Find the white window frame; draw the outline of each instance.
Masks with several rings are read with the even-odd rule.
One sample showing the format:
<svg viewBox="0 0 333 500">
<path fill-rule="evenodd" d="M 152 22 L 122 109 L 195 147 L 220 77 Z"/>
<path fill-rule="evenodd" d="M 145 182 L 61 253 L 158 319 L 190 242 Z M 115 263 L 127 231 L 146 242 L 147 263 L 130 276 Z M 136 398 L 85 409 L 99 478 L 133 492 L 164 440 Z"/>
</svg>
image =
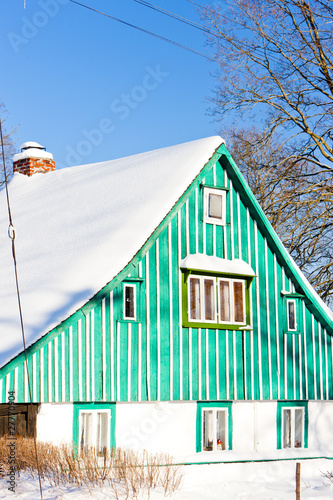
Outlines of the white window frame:
<svg viewBox="0 0 333 500">
<path fill-rule="evenodd" d="M 204 209 L 204 222 L 217 225 L 226 226 L 226 191 L 218 189 L 208 188 L 205 187 L 203 191 Z M 222 200 L 222 219 L 210 216 L 209 215 L 209 194 L 215 194 L 213 195 L 221 196 Z"/>
<path fill-rule="evenodd" d="M 98 445 L 100 445 L 100 440 L 98 434 L 98 414 L 107 414 L 107 435 L 105 440 L 107 444 L 106 446 L 108 450 L 110 447 L 110 427 L 111 411 L 108 409 L 103 409 L 89 410 L 83 409 L 79 411 L 79 448 L 82 452 L 81 444 L 82 424 L 82 418 L 83 414 L 88 414 L 92 416 L 92 430 L 91 443 L 85 445 L 87 446 L 96 448 L 98 453 L 102 452 L 102 447 Z"/>
<path fill-rule="evenodd" d="M 219 277 L 217 281 L 218 293 L 218 315 L 220 324 L 227 324 L 246 325 L 246 280 L 242 279 L 230 278 Z M 230 321 L 223 321 L 219 318 L 221 318 L 220 304 L 221 303 L 220 299 L 220 282 L 229 282 L 229 286 L 230 312 Z M 243 314 L 244 322 L 236 322 L 235 318 L 234 295 L 234 288 L 233 284 L 236 282 L 242 283 L 243 287 Z"/>
<path fill-rule="evenodd" d="M 187 315 L 189 323 L 205 323 L 210 324 L 233 325 L 241 326 L 246 325 L 246 289 L 247 283 L 245 279 L 233 278 L 217 277 L 206 275 L 202 275 L 190 274 L 187 283 Z M 229 282 L 230 313 L 230 321 L 221 321 L 220 298 L 220 282 Z M 205 307 L 204 284 L 205 280 L 213 281 L 214 299 L 214 316 L 212 320 L 205 319 Z M 200 284 L 200 318 L 191 318 L 191 287 L 190 283 L 192 279 L 198 279 Z M 244 321 L 240 322 L 235 320 L 234 293 L 234 282 L 242 283 L 243 293 L 243 315 Z"/>
<path fill-rule="evenodd" d="M 228 408 L 218 407 L 210 407 L 209 406 L 201 408 L 201 443 L 202 451 L 208 452 L 213 451 L 226 451 L 229 449 L 228 436 L 229 429 L 228 426 L 228 419 L 229 417 L 228 412 Z M 213 450 L 204 450 L 204 412 L 213 411 L 213 422 L 215 423 L 215 427 L 213 430 Z M 225 449 L 219 449 L 217 442 L 217 430 L 216 428 L 217 412 L 223 412 L 225 421 Z"/>
<path fill-rule="evenodd" d="M 136 293 L 136 285 L 134 284 L 128 283 L 124 283 L 123 286 L 123 319 L 128 320 L 136 321 L 137 315 Z M 133 294 L 134 312 L 134 316 L 126 316 L 126 288 L 132 288 L 133 290 Z"/>
<path fill-rule="evenodd" d="M 188 321 L 194 323 L 206 323 L 217 324 L 217 315 L 216 292 L 216 278 L 212 276 L 201 275 L 197 275 L 191 274 L 188 279 L 187 287 L 188 299 L 187 303 L 188 307 Z M 197 318 L 193 319 L 191 317 L 191 301 L 190 288 L 191 290 L 190 283 L 191 279 L 199 279 L 200 287 L 200 319 Z M 204 280 L 208 280 L 213 281 L 214 305 L 214 319 L 210 320 L 205 319 L 205 307 L 204 286 Z"/>
<path fill-rule="evenodd" d="M 286 304 L 287 312 L 286 310 L 287 318 L 287 331 L 293 332 L 291 331 L 297 331 L 298 326 L 297 323 L 297 303 L 295 299 L 287 299 Z M 290 326 L 289 313 L 289 304 L 292 303 L 294 304 L 294 320 L 295 328 L 291 328 Z"/>
<path fill-rule="evenodd" d="M 281 420 L 282 428 L 281 445 L 282 449 L 303 449 L 305 440 L 305 408 L 302 406 L 282 406 Z M 295 447 L 295 414 L 296 410 L 302 410 L 302 439 L 301 446 Z M 290 421 L 291 429 L 291 437 L 290 439 L 291 443 L 291 447 L 285 447 L 284 444 L 285 426 L 284 411 L 288 410 L 292 411 L 291 412 L 291 417 Z"/>
</svg>

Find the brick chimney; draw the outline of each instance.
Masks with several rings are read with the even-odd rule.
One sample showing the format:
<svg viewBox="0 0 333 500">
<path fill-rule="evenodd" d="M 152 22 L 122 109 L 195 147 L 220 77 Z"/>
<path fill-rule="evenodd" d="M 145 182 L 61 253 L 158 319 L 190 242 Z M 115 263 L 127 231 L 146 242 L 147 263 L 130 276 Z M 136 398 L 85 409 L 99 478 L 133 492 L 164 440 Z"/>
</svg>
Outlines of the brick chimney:
<svg viewBox="0 0 333 500">
<path fill-rule="evenodd" d="M 55 170 L 55 163 L 53 159 L 53 154 L 46 152 L 46 148 L 35 142 L 24 142 L 20 147 L 22 153 L 15 154 L 13 158 L 13 172 L 16 173 L 17 172 L 29 176 L 31 176 L 36 173 L 46 173 Z"/>
</svg>

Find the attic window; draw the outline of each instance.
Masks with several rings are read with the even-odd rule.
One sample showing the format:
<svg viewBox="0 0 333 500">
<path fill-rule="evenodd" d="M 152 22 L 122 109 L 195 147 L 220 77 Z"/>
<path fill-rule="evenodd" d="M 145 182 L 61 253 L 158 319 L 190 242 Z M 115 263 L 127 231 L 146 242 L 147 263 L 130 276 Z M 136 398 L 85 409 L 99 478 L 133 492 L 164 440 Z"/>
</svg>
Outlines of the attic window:
<svg viewBox="0 0 333 500">
<path fill-rule="evenodd" d="M 283 299 L 284 330 L 284 333 L 300 334 L 302 329 L 300 312 L 301 308 L 301 301 L 304 297 L 300 294 L 291 292 L 283 291 L 280 292 Z"/>
<path fill-rule="evenodd" d="M 208 188 L 205 187 L 203 192 L 204 200 L 204 221 L 211 224 L 222 225 L 226 225 L 226 192 L 223 190 Z"/>
<path fill-rule="evenodd" d="M 245 262 L 239 259 L 228 260 L 201 254 L 189 254 L 180 264 L 183 280 L 183 300 L 182 304 L 183 318 L 183 326 L 197 328 L 207 328 L 208 324 L 210 328 L 244 330 L 251 330 L 250 299 L 250 287 L 254 274 L 252 268 Z"/>
<path fill-rule="evenodd" d="M 124 284 L 124 289 L 123 298 L 124 296 L 123 313 L 124 319 L 131 320 L 136 320 L 136 285 L 132 284 Z"/>
<path fill-rule="evenodd" d="M 296 313 L 296 301 L 294 300 L 287 300 L 287 330 L 290 331 L 295 331 L 297 330 Z"/>
</svg>

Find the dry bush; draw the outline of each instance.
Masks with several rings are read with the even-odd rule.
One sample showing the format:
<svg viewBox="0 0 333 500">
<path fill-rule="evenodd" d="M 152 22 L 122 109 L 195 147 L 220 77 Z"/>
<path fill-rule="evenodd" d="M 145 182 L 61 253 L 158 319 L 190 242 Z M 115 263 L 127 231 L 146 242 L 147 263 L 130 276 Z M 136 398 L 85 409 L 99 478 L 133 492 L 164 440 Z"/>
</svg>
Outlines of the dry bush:
<svg viewBox="0 0 333 500">
<path fill-rule="evenodd" d="M 66 486 L 70 485 L 85 486 L 90 489 L 95 486 L 103 486 L 112 492 L 116 500 L 121 497 L 137 499 L 139 495 L 146 493 L 149 499 L 152 489 L 160 487 L 164 492 L 165 496 L 171 495 L 180 487 L 182 479 L 182 471 L 180 466 L 172 465 L 173 458 L 165 454 L 150 454 L 145 451 L 140 454 L 131 450 L 117 449 L 109 451 L 105 450 L 100 457 L 94 448 L 88 448 L 78 454 L 73 447 L 65 444 L 58 446 L 48 443 L 37 442 L 39 468 L 41 477 L 54 486 Z M 18 472 L 25 471 L 35 478 L 37 474 L 37 469 L 34 444 L 33 439 L 18 437 L 15 442 L 15 453 L 16 465 Z M 5 436 L 0 441 L 0 464 L 7 473 L 8 470 L 8 440 Z"/>
</svg>

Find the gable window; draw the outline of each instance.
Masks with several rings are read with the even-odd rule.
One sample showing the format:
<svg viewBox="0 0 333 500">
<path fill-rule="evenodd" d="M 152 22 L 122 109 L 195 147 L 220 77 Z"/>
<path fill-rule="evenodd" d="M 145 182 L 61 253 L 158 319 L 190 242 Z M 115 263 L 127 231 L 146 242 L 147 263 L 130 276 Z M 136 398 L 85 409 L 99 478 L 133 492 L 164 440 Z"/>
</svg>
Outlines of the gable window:
<svg viewBox="0 0 333 500">
<path fill-rule="evenodd" d="M 251 330 L 250 293 L 250 287 L 255 274 L 249 264 L 239 259 L 228 260 L 213 256 L 209 256 L 202 254 L 190 254 L 179 263 L 182 271 L 182 325 L 194 328 L 209 328 Z"/>
<path fill-rule="evenodd" d="M 296 313 L 296 301 L 294 300 L 289 300 L 291 299 L 287 300 L 287 330 L 290 331 L 295 331 L 297 330 Z"/>
<path fill-rule="evenodd" d="M 98 453 L 102 453 L 105 448 L 109 449 L 110 437 L 110 410 L 93 410 L 91 411 L 79 410 L 79 444 L 80 452 L 90 447 L 94 447 Z"/>
<path fill-rule="evenodd" d="M 304 297 L 303 295 L 296 293 L 283 290 L 282 289 L 281 294 L 283 298 L 283 304 L 284 326 L 284 333 L 300 334 L 302 329 L 301 320 L 301 316 L 300 312 L 301 308 L 301 301 Z"/>
<path fill-rule="evenodd" d="M 136 285 L 132 284 L 124 284 L 123 295 L 124 302 L 123 307 L 123 315 L 124 319 L 135 320 L 136 320 Z"/>
<path fill-rule="evenodd" d="M 203 191 L 204 201 L 204 220 L 210 224 L 225 225 L 226 223 L 226 192 L 223 190 L 208 188 L 205 187 Z"/>
<path fill-rule="evenodd" d="M 222 323 L 226 323 L 245 324 L 245 281 L 237 279 L 228 279 L 224 278 L 218 280 L 219 306 L 219 321 Z"/>
<path fill-rule="evenodd" d="M 231 403 L 227 402 L 225 403 L 213 402 L 211 403 L 198 403 L 197 414 L 197 451 L 221 451 L 231 449 Z"/>
<path fill-rule="evenodd" d="M 189 284 L 188 288 L 189 292 L 189 319 L 195 321 L 216 321 L 216 301 L 215 294 L 216 282 L 215 278 L 211 278 L 202 276 L 191 276 L 189 279 Z"/>
<path fill-rule="evenodd" d="M 289 403 L 278 403 L 278 448 L 303 448 L 307 447 L 307 430 L 308 426 L 307 419 L 307 402 L 291 402 Z"/>
<path fill-rule="evenodd" d="M 189 324 L 210 323 L 222 327 L 227 325 L 231 325 L 240 327 L 245 325 L 247 320 L 246 308 L 248 283 L 245 279 L 231 278 L 224 278 L 202 275 L 190 274 L 187 281 L 187 293 L 186 314 Z"/>
</svg>

